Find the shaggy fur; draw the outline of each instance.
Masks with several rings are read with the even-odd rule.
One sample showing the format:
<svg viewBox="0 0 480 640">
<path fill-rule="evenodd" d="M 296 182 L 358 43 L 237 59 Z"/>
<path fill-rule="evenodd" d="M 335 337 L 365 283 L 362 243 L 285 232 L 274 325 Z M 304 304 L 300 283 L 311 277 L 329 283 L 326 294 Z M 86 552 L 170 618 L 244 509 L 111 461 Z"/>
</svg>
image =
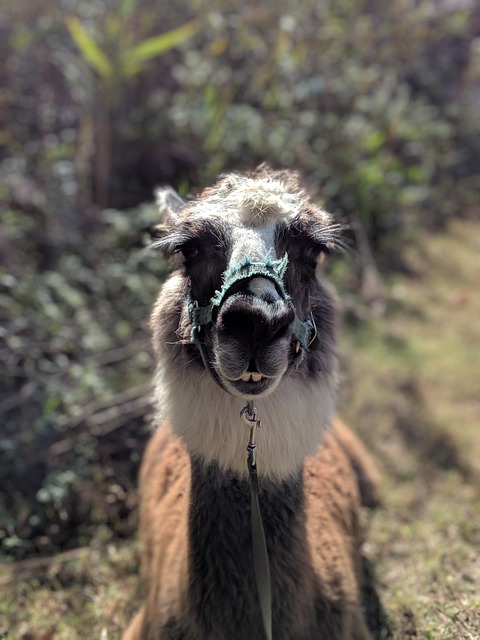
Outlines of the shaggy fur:
<svg viewBox="0 0 480 640">
<path fill-rule="evenodd" d="M 358 521 L 361 504 L 373 500 L 375 472 L 361 444 L 345 426 L 333 419 L 336 371 L 333 301 L 317 270 L 321 256 L 338 246 L 338 228 L 327 213 L 311 204 L 293 174 L 262 169 L 247 176 L 228 175 L 193 203 L 184 204 L 169 191 L 161 197 L 168 210 L 159 245 L 163 250 L 183 254 L 183 263 L 164 285 L 152 316 L 155 350 L 158 358 L 157 399 L 165 420 L 147 447 L 140 474 L 140 528 L 143 540 L 142 571 L 147 591 L 145 602 L 124 636 L 124 640 L 263 640 L 264 636 L 254 576 L 250 524 L 250 497 L 246 467 L 246 430 L 238 415 L 248 399 L 254 399 L 262 425 L 257 435 L 258 471 L 262 489 L 260 499 L 271 568 L 274 640 L 367 640 L 369 635 L 360 606 L 360 534 Z M 284 280 L 286 298 L 268 277 L 254 278 L 229 290 L 211 326 L 202 327 L 202 337 L 210 364 L 224 389 L 215 383 L 191 341 L 188 301 L 205 305 L 221 287 L 223 274 L 245 258 L 255 261 L 279 258 L 289 255 Z M 305 353 L 299 356 L 291 326 L 294 317 L 314 320 L 317 333 Z"/>
</svg>

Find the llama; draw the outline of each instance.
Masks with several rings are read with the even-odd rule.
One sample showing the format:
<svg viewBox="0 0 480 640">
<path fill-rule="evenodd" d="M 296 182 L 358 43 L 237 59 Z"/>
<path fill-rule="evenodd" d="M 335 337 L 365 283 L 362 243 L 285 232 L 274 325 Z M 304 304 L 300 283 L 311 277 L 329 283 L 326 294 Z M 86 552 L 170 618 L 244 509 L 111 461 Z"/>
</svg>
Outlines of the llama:
<svg viewBox="0 0 480 640">
<path fill-rule="evenodd" d="M 162 288 L 151 319 L 157 363 L 156 394 L 163 422 L 147 446 L 140 472 L 140 530 L 143 546 L 141 565 L 146 592 L 144 604 L 127 629 L 123 640 L 312 640 L 365 640 L 370 637 L 360 604 L 360 508 L 374 497 L 375 471 L 361 443 L 334 415 L 336 376 L 334 301 L 322 278 L 319 265 L 324 255 L 341 246 L 340 230 L 329 214 L 310 202 L 295 173 L 260 167 L 247 175 L 228 174 L 192 202 L 185 203 L 171 190 L 160 191 L 159 199 L 166 214 L 156 245 L 167 253 L 178 254 L 181 263 Z M 255 467 L 260 485 L 259 501 L 270 568 L 271 634 L 267 629 L 256 579 L 251 522 L 254 506 L 250 493 L 246 451 L 248 433 L 239 416 L 243 408 L 250 425 L 259 418 Z"/>
</svg>

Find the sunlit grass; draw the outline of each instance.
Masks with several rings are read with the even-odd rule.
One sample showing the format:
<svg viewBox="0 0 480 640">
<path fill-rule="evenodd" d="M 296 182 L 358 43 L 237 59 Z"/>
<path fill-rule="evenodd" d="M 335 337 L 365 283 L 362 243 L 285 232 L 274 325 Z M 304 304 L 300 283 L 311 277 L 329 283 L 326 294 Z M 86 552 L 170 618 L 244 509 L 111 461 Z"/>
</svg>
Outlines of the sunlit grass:
<svg viewBox="0 0 480 640">
<path fill-rule="evenodd" d="M 29 565 L 28 561 L 13 564 L 15 574 L 5 564 L 0 572 L 0 582 L 7 596 L 0 602 L 0 635 L 7 632 L 6 638 L 27 639 L 83 640 L 87 638 L 98 638 L 104 640 L 120 637 L 128 619 L 133 614 L 138 594 L 138 572 L 137 565 L 138 549 L 135 542 L 84 549 L 73 555 L 61 554 L 40 566 Z"/>
<path fill-rule="evenodd" d="M 359 330 L 345 332 L 342 344 L 344 375 L 348 388 L 343 391 L 342 411 L 369 445 L 383 474 L 381 488 L 383 507 L 374 515 L 367 537 L 366 552 L 375 569 L 380 597 L 387 612 L 394 638 L 480 638 L 480 613 L 478 585 L 480 581 L 480 490 L 480 440 L 478 436 L 480 413 L 480 289 L 480 235 L 477 223 L 455 222 L 447 232 L 426 238 L 413 248 L 409 259 L 416 271 L 414 276 L 397 276 L 387 287 L 388 309 L 385 317 L 375 320 Z"/>
</svg>

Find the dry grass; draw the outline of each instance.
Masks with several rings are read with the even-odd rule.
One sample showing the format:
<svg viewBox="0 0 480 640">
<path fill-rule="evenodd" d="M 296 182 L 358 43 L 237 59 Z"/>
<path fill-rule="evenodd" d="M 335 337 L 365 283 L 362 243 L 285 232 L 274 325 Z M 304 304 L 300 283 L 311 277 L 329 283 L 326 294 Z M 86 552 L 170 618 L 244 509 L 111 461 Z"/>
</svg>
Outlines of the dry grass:
<svg viewBox="0 0 480 640">
<path fill-rule="evenodd" d="M 128 618 L 133 614 L 137 603 L 135 599 L 138 589 L 137 545 L 132 542 L 116 546 L 86 548 L 64 553 L 48 560 L 36 562 L 31 560 L 15 563 L 13 572 L 4 565 L 0 573 L 0 586 L 6 595 L 0 604 L 0 638 L 7 640 L 81 640 L 90 639 L 109 640 L 119 638 Z"/>
<path fill-rule="evenodd" d="M 477 434 L 480 408 L 480 224 L 457 221 L 444 233 L 427 237 L 419 246 L 409 249 L 408 261 L 415 275 L 399 276 L 387 284 L 388 309 L 385 316 L 345 332 L 341 347 L 344 375 L 341 413 L 356 428 L 372 452 L 382 473 L 381 490 L 383 505 L 369 522 L 365 552 L 372 573 L 371 582 L 381 602 L 368 601 L 377 637 L 470 640 L 480 637 L 480 439 Z M 120 637 L 121 631 L 135 609 L 138 595 L 136 542 L 108 546 L 96 546 L 46 562 L 17 564 L 14 571 L 4 565 L 0 570 L 0 585 L 4 594 L 0 604 L 0 636 L 6 640 L 72 640 L 90 638 L 108 640 Z"/>
</svg>

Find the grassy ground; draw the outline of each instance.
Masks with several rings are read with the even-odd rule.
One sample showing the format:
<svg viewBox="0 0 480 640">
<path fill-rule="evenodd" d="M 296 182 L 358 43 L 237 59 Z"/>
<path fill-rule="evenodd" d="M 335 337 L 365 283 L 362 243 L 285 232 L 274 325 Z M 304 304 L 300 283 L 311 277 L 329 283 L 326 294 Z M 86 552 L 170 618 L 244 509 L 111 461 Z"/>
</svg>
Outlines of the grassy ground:
<svg viewBox="0 0 480 640">
<path fill-rule="evenodd" d="M 397 277 L 387 286 L 388 310 L 385 316 L 344 334 L 342 349 L 345 374 L 341 412 L 357 429 L 373 453 L 382 474 L 382 508 L 377 511 L 370 524 L 365 551 L 374 568 L 377 589 L 394 638 L 463 639 L 480 638 L 480 439 L 478 434 L 480 407 L 480 224 L 472 222 L 456 222 L 445 234 L 433 235 L 409 251 L 408 262 L 412 270 L 408 277 Z"/>
<path fill-rule="evenodd" d="M 358 431 L 377 461 L 382 477 L 380 491 L 383 504 L 369 520 L 365 554 L 380 605 L 369 598 L 369 608 L 377 638 L 480 639 L 480 439 L 477 434 L 480 412 L 480 225 L 474 221 L 453 223 L 447 232 L 426 237 L 418 246 L 406 249 L 410 273 L 386 282 L 387 311 L 384 316 L 344 329 L 341 346 L 343 379 L 341 413 Z M 102 640 L 117 639 L 138 603 L 137 542 L 131 541 L 107 545 L 95 542 L 87 549 L 67 553 L 50 560 L 36 559 L 0 568 L 0 638 L 7 640 L 52 640 L 98 638 Z"/>
</svg>

